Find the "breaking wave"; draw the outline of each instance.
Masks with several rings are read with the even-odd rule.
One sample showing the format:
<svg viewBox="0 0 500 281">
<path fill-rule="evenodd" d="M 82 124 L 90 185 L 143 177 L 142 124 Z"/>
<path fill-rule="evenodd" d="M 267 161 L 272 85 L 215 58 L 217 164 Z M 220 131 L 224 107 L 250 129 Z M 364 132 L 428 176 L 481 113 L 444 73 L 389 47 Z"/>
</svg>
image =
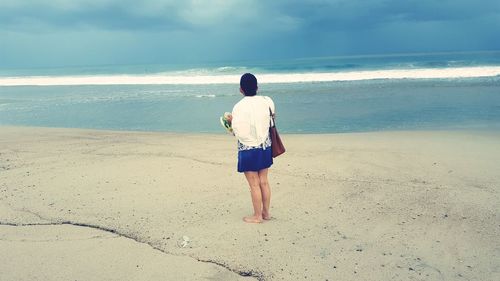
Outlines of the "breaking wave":
<svg viewBox="0 0 500 281">
<path fill-rule="evenodd" d="M 91 75 L 53 76 L 32 76 L 0 77 L 0 86 L 45 86 L 68 85 L 167 85 L 184 85 L 223 84 L 231 84 L 238 83 L 240 78 L 240 74 L 236 74 L 228 69 L 218 69 L 217 72 L 203 74 L 186 72 L 182 74 L 178 72 L 150 74 L 144 75 L 134 75 L 130 74 L 124 75 Z M 368 70 L 333 72 L 284 73 L 264 73 L 260 74 L 256 72 L 260 83 L 293 83 L 316 82 L 372 80 L 377 79 L 443 79 L 466 78 L 489 77 L 500 76 L 500 66 L 475 66 L 473 67 L 422 68 L 398 69 Z M 225 74 L 225 70 L 231 73 Z"/>
</svg>

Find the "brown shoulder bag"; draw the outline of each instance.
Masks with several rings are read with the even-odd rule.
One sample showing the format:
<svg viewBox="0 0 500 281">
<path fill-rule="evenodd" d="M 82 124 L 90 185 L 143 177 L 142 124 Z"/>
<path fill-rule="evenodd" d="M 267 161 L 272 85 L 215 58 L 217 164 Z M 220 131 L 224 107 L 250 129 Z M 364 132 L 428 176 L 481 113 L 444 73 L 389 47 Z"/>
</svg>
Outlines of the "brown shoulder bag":
<svg viewBox="0 0 500 281">
<path fill-rule="evenodd" d="M 270 116 L 271 116 L 270 125 L 270 134 L 272 145 L 271 144 L 272 152 L 272 157 L 274 158 L 284 153 L 286 150 L 282 142 L 275 125 L 275 120 L 274 115 L 271 110 L 271 108 L 269 108 Z"/>
</svg>

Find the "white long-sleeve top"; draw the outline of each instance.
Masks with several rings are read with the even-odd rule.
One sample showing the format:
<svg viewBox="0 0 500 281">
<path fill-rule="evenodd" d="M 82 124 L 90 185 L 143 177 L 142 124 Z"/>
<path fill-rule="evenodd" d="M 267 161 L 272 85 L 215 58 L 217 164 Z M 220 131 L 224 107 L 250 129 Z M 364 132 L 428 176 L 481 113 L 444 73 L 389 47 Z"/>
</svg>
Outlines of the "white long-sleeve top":
<svg viewBox="0 0 500 281">
<path fill-rule="evenodd" d="M 269 135 L 270 115 L 269 108 L 274 115 L 275 109 L 274 103 L 270 97 L 256 95 L 254 96 L 245 96 L 233 107 L 232 116 L 233 116 L 232 123 L 233 132 L 241 143 L 247 146 L 258 146 L 264 143 Z"/>
</svg>

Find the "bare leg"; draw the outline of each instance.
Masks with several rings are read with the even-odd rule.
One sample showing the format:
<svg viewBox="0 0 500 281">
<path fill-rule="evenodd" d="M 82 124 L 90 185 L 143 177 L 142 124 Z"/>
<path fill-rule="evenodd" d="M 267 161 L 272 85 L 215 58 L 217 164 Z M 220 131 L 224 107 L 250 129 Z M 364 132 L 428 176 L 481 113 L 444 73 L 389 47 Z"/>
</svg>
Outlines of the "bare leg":
<svg viewBox="0 0 500 281">
<path fill-rule="evenodd" d="M 263 205 L 262 212 L 262 217 L 264 220 L 268 220 L 271 218 L 270 213 L 270 206 L 271 192 L 268 180 L 268 169 L 263 169 L 258 172 L 260 187 L 261 192 L 262 196 L 262 201 Z"/>
<path fill-rule="evenodd" d="M 253 216 L 244 217 L 243 220 L 249 223 L 262 223 L 262 195 L 260 185 L 259 175 L 258 172 L 246 172 L 244 173 L 249 184 L 252 201 L 254 212 Z"/>
</svg>

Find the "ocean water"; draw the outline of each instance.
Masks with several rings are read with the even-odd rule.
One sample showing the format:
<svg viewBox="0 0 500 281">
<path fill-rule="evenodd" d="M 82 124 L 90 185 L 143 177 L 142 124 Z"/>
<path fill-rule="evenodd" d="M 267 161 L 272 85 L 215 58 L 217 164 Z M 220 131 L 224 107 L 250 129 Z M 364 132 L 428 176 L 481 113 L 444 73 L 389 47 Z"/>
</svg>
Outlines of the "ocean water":
<svg viewBox="0 0 500 281">
<path fill-rule="evenodd" d="M 452 53 L 316 58 L 281 61 L 251 62 L 237 62 L 197 65 L 145 65 L 123 66 L 79 67 L 51 69 L 0 69 L 0 125 L 10 125 L 150 131 L 225 133 L 218 120 L 222 112 L 229 111 L 241 98 L 238 82 L 241 73 L 254 72 L 259 80 L 259 94 L 272 97 L 276 103 L 279 131 L 285 133 L 326 133 L 395 130 L 472 129 L 500 129 L 500 52 L 478 52 L 474 53 Z"/>
</svg>

